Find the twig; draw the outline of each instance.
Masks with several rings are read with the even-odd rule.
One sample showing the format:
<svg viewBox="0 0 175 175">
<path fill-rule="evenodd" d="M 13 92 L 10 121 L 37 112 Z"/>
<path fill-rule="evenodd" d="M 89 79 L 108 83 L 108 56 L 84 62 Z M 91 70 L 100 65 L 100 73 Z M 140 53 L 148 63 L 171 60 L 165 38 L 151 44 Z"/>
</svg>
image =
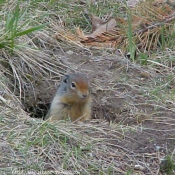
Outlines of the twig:
<svg viewBox="0 0 175 175">
<path fill-rule="evenodd" d="M 161 22 L 160 22 L 150 25 L 149 26 L 142 29 L 137 32 L 136 33 L 140 34 L 145 32 L 149 30 L 150 29 L 152 29 L 156 27 L 164 25 L 164 24 L 172 21 L 175 20 L 175 13 L 173 14 L 168 18 L 165 19 Z"/>
</svg>

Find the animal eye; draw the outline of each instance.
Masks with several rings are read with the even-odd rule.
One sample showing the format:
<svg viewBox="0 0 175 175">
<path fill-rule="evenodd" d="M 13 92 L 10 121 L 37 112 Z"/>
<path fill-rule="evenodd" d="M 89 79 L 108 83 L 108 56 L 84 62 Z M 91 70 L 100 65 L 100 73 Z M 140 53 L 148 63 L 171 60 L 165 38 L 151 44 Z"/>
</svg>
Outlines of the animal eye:
<svg viewBox="0 0 175 175">
<path fill-rule="evenodd" d="M 73 87 L 71 88 L 75 88 L 76 86 L 76 84 L 72 82 L 71 86 Z"/>
</svg>

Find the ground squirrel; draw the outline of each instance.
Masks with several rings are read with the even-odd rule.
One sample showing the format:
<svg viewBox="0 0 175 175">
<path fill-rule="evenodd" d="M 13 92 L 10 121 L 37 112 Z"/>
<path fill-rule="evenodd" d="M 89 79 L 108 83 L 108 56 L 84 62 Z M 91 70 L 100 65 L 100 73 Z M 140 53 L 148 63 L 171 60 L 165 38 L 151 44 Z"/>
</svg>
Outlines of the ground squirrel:
<svg viewBox="0 0 175 175">
<path fill-rule="evenodd" d="M 87 120 L 91 118 L 91 105 L 92 101 L 89 87 L 87 78 L 85 74 L 79 73 L 72 73 L 64 76 L 62 80 L 61 84 L 56 93 L 56 94 L 53 99 L 49 110 L 45 118 L 45 119 L 49 119 L 48 118 L 52 121 L 65 119 L 70 117 L 71 121 L 75 121 L 78 120 L 82 121 Z"/>
</svg>

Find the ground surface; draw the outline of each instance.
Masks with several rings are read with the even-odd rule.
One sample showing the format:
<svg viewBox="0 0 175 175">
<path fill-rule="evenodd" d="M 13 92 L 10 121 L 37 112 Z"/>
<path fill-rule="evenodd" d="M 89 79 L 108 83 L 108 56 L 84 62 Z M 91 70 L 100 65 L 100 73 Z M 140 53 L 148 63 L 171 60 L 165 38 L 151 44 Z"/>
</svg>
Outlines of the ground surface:
<svg viewBox="0 0 175 175">
<path fill-rule="evenodd" d="M 161 74 L 154 69 L 150 69 L 146 66 L 142 67 L 121 56 L 116 55 L 110 56 L 106 55 L 102 56 L 91 56 L 83 54 L 79 54 L 75 52 L 71 52 L 71 55 L 66 53 L 65 56 L 61 56 L 61 60 L 68 68 L 65 72 L 71 72 L 71 70 L 78 71 L 86 73 L 89 79 L 92 91 L 93 101 L 93 118 L 106 120 L 123 127 L 123 130 L 127 130 L 120 141 L 112 141 L 113 139 L 111 135 L 107 136 L 113 149 L 119 149 L 127 151 L 130 155 L 136 156 L 136 159 L 140 159 L 142 163 L 137 163 L 144 167 L 142 171 L 144 174 L 157 173 L 161 160 L 167 155 L 171 154 L 174 148 L 175 142 L 175 113 L 173 104 L 170 101 L 168 104 L 168 97 L 162 104 L 162 101 L 155 98 L 162 93 L 158 83 L 156 81 L 162 81 L 162 85 L 167 80 L 163 80 Z M 46 95 L 40 95 L 41 101 L 49 104 L 59 84 L 59 79 L 55 84 L 51 83 L 49 89 L 53 89 Z M 37 91 L 42 93 L 45 86 L 41 86 Z M 158 88 L 159 90 L 155 96 L 152 91 Z M 128 162 L 124 156 L 121 161 Z M 174 88 L 173 83 L 170 88 L 170 89 Z M 97 133 L 96 138 L 100 137 Z M 94 136 L 93 132 L 91 136 Z"/>
<path fill-rule="evenodd" d="M 79 1 L 71 2 L 71 9 L 68 1 L 55 6 L 54 1 L 38 1 L 32 2 L 28 9 L 29 17 L 33 15 L 35 25 L 35 17 L 41 14 L 41 18 L 37 19 L 39 24 L 50 22 L 48 26 L 42 29 L 23 36 L 15 38 L 15 43 L 14 52 L 10 53 L 8 47 L 1 49 L 0 82 L 0 136 L 0 174 L 8 174 L 12 171 L 17 170 L 21 170 L 22 174 L 28 174 L 32 170 L 34 175 L 42 171 L 55 171 L 55 174 L 67 174 L 74 175 L 78 174 L 99 175 L 107 174 L 126 175 L 161 175 L 166 173 L 160 171 L 160 163 L 167 155 L 174 159 L 175 147 L 175 91 L 174 50 L 168 49 L 160 52 L 160 48 L 154 53 L 148 55 L 145 62 L 136 58 L 133 62 L 116 48 L 90 48 L 70 42 L 61 40 L 55 37 L 60 28 L 73 27 L 79 24 L 83 26 L 88 18 L 84 18 L 84 7 L 88 8 L 93 7 L 98 8 L 96 1 L 92 1 L 92 7 L 87 3 L 83 1 Z M 66 121 L 52 123 L 48 123 L 43 120 L 52 99 L 64 74 L 75 71 L 79 71 L 87 74 L 91 88 L 93 100 L 93 120 L 82 123 L 73 123 Z M 20 8 L 26 9 L 26 1 L 21 4 Z M 9 3 L 9 9 L 13 9 L 14 3 Z M 79 10 L 81 10 L 82 18 L 79 19 Z M 19 47 L 25 42 L 25 47 Z M 102 8 L 107 1 L 103 1 Z M 67 22 L 65 26 L 61 22 Z M 10 174 L 19 174 L 20 173 L 16 172 Z M 8 7 L 5 3 L 3 7 Z M 5 16 L 1 15 L 3 20 Z"/>
</svg>

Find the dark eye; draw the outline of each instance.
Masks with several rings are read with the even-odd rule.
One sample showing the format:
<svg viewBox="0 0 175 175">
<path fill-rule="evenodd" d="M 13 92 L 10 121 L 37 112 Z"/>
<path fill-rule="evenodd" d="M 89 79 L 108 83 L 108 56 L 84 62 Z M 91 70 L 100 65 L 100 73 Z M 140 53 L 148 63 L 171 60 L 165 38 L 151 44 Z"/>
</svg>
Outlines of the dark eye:
<svg viewBox="0 0 175 175">
<path fill-rule="evenodd" d="M 76 86 L 76 84 L 72 82 L 71 86 L 73 87 L 71 88 L 75 88 Z"/>
</svg>

